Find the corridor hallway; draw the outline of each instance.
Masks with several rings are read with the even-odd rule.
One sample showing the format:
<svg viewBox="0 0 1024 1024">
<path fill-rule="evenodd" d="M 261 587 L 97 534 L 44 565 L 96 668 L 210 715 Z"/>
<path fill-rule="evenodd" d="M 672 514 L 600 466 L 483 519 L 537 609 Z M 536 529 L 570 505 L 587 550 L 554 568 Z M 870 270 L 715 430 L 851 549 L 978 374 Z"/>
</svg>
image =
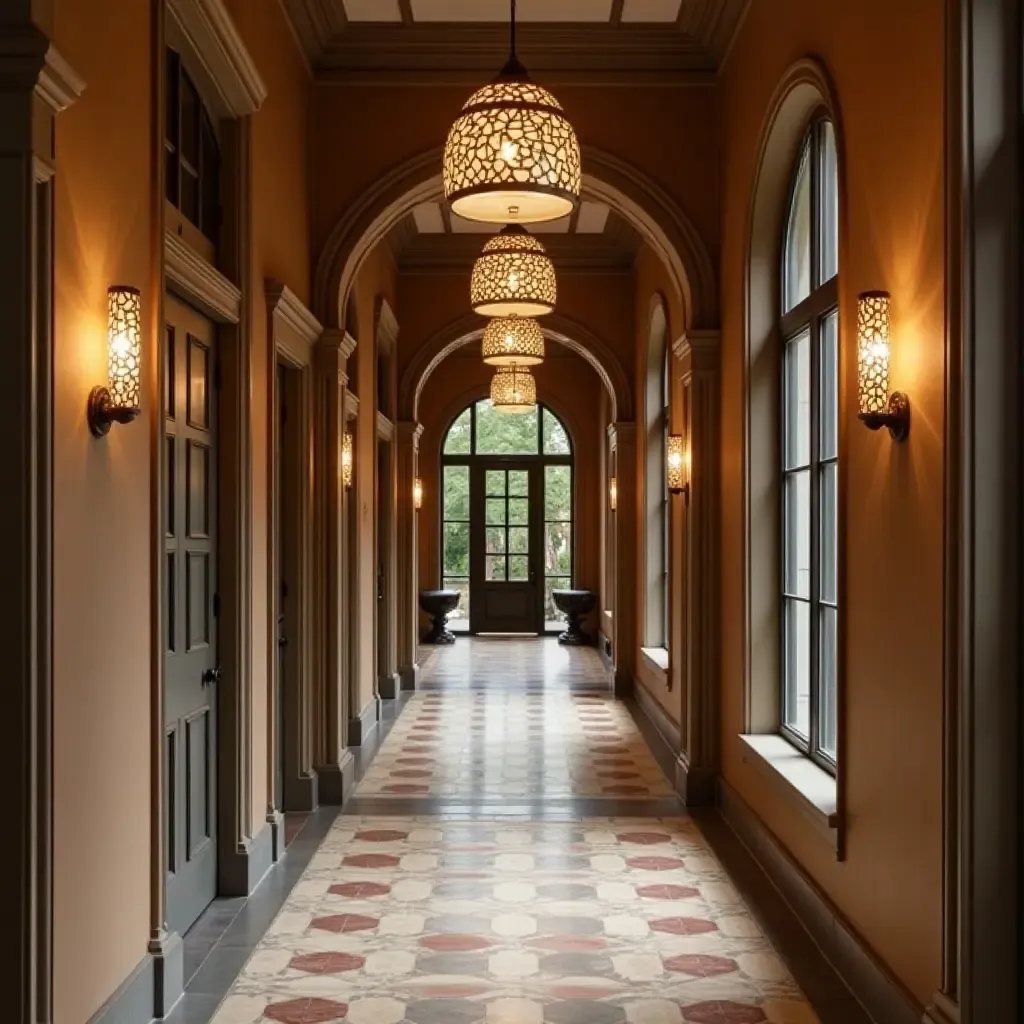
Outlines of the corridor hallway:
<svg viewBox="0 0 1024 1024">
<path fill-rule="evenodd" d="M 634 1024 L 805 1024 L 861 1021 L 851 999 L 832 989 L 827 1014 L 816 1016 L 732 879 L 674 795 L 629 706 L 611 697 L 595 650 L 559 648 L 553 640 L 473 640 L 426 652 L 422 688 L 410 698 L 359 783 L 214 1018 L 215 1024 L 307 1024 L 345 1020 L 361 1024 Z M 827 971 L 805 958 L 818 994 L 828 993 Z"/>
</svg>

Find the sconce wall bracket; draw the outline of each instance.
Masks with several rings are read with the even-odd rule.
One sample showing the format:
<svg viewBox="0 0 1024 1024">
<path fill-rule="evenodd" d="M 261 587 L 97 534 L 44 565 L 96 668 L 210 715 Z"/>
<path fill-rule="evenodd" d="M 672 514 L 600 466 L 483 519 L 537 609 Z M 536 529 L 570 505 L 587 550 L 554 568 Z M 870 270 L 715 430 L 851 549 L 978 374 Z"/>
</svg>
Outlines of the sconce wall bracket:
<svg viewBox="0 0 1024 1024">
<path fill-rule="evenodd" d="M 861 413 L 859 417 L 870 430 L 878 430 L 885 426 L 894 440 L 903 441 L 909 436 L 911 418 L 910 401 L 906 394 L 902 392 L 894 392 L 889 396 L 888 411 L 883 413 Z"/>
<path fill-rule="evenodd" d="M 113 405 L 108 387 L 98 386 L 92 389 L 89 396 L 87 408 L 87 417 L 90 430 L 94 437 L 100 438 L 108 434 L 113 423 L 127 424 L 137 418 L 140 412 L 139 407 L 125 407 Z"/>
</svg>

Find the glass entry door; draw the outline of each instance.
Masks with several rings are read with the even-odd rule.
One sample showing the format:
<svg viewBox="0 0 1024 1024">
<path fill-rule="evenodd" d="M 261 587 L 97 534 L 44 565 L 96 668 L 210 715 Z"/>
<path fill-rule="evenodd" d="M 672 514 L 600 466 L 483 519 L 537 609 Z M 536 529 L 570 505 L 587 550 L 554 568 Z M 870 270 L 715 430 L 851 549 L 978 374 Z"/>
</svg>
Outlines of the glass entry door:
<svg viewBox="0 0 1024 1024">
<path fill-rule="evenodd" d="M 471 502 L 473 506 L 471 537 L 471 567 L 470 585 L 472 589 L 470 627 L 474 633 L 537 633 L 543 630 L 541 611 L 542 539 L 538 534 L 541 486 L 537 464 L 503 462 L 480 461 L 471 467 Z"/>
</svg>

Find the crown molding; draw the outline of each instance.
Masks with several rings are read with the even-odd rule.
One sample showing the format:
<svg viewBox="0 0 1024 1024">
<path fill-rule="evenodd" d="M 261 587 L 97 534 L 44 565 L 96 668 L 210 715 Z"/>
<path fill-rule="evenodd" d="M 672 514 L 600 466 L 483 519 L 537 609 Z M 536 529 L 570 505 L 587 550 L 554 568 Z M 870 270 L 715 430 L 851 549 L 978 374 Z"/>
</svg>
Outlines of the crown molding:
<svg viewBox="0 0 1024 1024">
<path fill-rule="evenodd" d="M 273 330 L 274 343 L 299 365 L 310 365 L 312 348 L 323 332 L 323 327 L 298 297 L 284 284 L 275 280 L 268 280 L 265 287 L 268 311 L 274 325 Z"/>
<path fill-rule="evenodd" d="M 80 98 L 86 87 L 86 83 L 56 49 L 52 44 L 45 53 L 45 62 L 39 74 L 35 92 L 54 114 L 61 112 L 69 107 Z"/>
<path fill-rule="evenodd" d="M 266 97 L 267 89 L 245 44 L 222 0 L 167 0 L 169 11 L 192 48 L 218 93 L 222 105 L 232 116 L 241 117 L 257 112 Z"/>
<path fill-rule="evenodd" d="M 200 256 L 173 232 L 166 232 L 164 243 L 166 276 L 168 289 L 199 309 L 217 323 L 238 323 L 241 315 L 241 290 L 207 261 Z"/>
<path fill-rule="evenodd" d="M 752 0 L 683 0 L 677 22 L 678 27 L 686 34 L 699 41 L 700 47 L 713 58 L 715 68 L 720 67 L 743 20 Z"/>
<path fill-rule="evenodd" d="M 315 67 L 331 39 L 345 29 L 347 21 L 342 0 L 280 0 L 281 5 L 292 27 L 294 35 L 310 68 Z"/>
</svg>

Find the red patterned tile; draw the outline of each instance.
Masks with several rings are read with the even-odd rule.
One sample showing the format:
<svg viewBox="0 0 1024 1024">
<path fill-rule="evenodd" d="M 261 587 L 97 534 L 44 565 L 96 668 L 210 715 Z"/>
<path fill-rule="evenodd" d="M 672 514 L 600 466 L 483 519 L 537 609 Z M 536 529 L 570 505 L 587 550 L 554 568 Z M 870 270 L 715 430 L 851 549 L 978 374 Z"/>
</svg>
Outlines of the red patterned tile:
<svg viewBox="0 0 1024 1024">
<path fill-rule="evenodd" d="M 731 973 L 738 970 L 738 964 L 733 960 L 728 958 L 710 955 L 696 954 L 686 954 L 664 959 L 665 969 L 677 973 L 683 973 L 698 977 L 709 978 Z M 697 934 L 691 931 L 690 932 L 675 932 L 675 934 Z M 653 921 L 650 926 L 654 928 Z"/>
<path fill-rule="evenodd" d="M 407 838 L 409 833 L 405 831 L 391 830 L 367 830 L 356 833 L 355 838 L 357 840 L 371 842 L 391 842 L 403 840 Z"/>
<path fill-rule="evenodd" d="M 595 758 L 592 763 L 598 767 L 635 767 L 635 763 L 631 759 L 625 758 Z"/>
<path fill-rule="evenodd" d="M 683 866 L 683 862 L 680 858 L 649 856 L 642 856 L 627 859 L 627 865 L 632 868 L 644 870 L 662 871 L 663 870 L 673 870 Z"/>
<path fill-rule="evenodd" d="M 288 966 L 312 974 L 332 974 L 355 970 L 365 966 L 365 957 L 348 953 L 322 952 L 298 955 L 291 958 Z"/>
<path fill-rule="evenodd" d="M 554 952 L 587 952 L 600 949 L 607 948 L 608 944 L 607 940 L 599 937 L 575 935 L 551 936 L 534 939 L 528 943 L 531 947 Z"/>
<path fill-rule="evenodd" d="M 411 765 L 431 765 L 436 763 L 435 759 L 426 757 L 401 757 L 396 759 L 396 764 Z"/>
<path fill-rule="evenodd" d="M 403 778 L 431 778 L 433 773 L 431 771 L 422 769 L 407 768 L 405 769 L 397 769 L 390 772 L 390 777 Z"/>
<path fill-rule="evenodd" d="M 468 934 L 439 934 L 424 937 L 420 941 L 422 945 L 434 951 L 441 952 L 467 951 L 484 949 L 490 947 L 494 944 L 484 936 Z"/>
<path fill-rule="evenodd" d="M 324 1022 L 340 1020 L 346 1016 L 348 1009 L 347 1004 L 320 998 L 299 998 L 285 1002 L 269 1004 L 263 1011 L 265 1018 L 284 1024 L 324 1024 Z"/>
<path fill-rule="evenodd" d="M 377 868 L 396 867 L 400 862 L 400 858 L 391 854 L 371 853 L 348 855 L 342 861 L 343 866 L 367 868 Z"/>
<path fill-rule="evenodd" d="M 708 1001 L 681 1007 L 684 1020 L 693 1024 L 762 1024 L 768 1019 L 760 1007 L 728 1001 Z"/>
<path fill-rule="evenodd" d="M 382 791 L 387 793 L 400 794 L 424 794 L 429 792 L 429 786 L 417 784 L 397 783 L 382 786 Z"/>
<path fill-rule="evenodd" d="M 359 899 L 387 895 L 392 890 L 390 885 L 381 883 L 360 881 L 356 882 L 343 883 L 331 885 L 327 891 L 331 894 Z"/>
<path fill-rule="evenodd" d="M 344 933 L 371 930 L 377 927 L 379 920 L 375 918 L 354 914 L 338 914 L 315 918 L 311 923 L 312 927 L 336 933 Z"/>
<path fill-rule="evenodd" d="M 699 890 L 695 887 L 672 884 L 651 884 L 637 887 L 636 892 L 640 897 L 662 900 L 680 900 L 693 898 L 699 896 Z"/>
<path fill-rule="evenodd" d="M 650 792 L 649 788 L 645 786 L 622 783 L 618 783 L 612 785 L 602 786 L 602 792 L 607 794 L 620 795 L 631 795 L 646 794 Z"/>
<path fill-rule="evenodd" d="M 625 747 L 614 745 L 603 745 L 599 746 L 595 746 L 591 748 L 592 753 L 616 755 L 624 755 L 630 753 L 629 749 Z"/>
<path fill-rule="evenodd" d="M 638 845 L 654 845 L 667 843 L 671 842 L 671 837 L 667 834 L 655 832 L 629 832 L 616 835 L 620 842 Z"/>
</svg>

